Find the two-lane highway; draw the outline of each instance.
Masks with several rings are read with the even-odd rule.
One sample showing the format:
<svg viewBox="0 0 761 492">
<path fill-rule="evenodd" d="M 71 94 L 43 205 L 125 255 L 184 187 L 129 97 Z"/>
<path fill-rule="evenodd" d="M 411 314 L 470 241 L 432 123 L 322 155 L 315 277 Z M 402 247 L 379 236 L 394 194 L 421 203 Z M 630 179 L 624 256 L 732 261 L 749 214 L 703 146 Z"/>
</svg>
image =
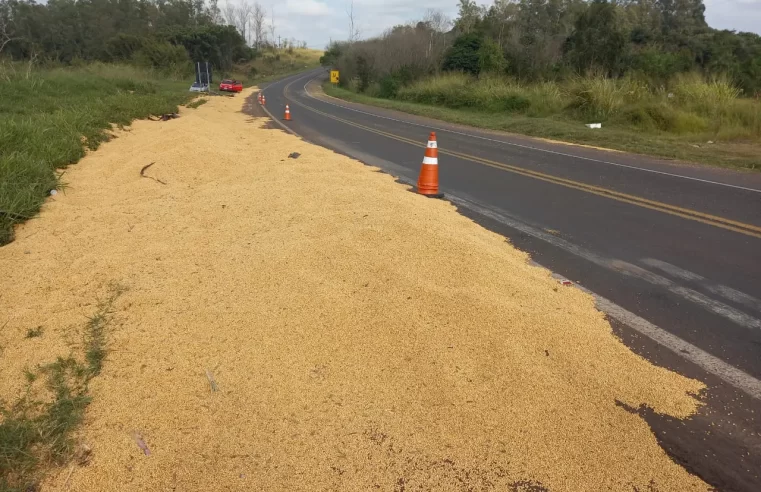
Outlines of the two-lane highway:
<svg viewBox="0 0 761 492">
<path fill-rule="evenodd" d="M 721 490 L 761 490 L 761 427 L 758 420 L 761 407 L 761 175 L 665 162 L 623 153 L 605 151 L 480 130 L 328 98 L 319 88 L 324 72 L 314 71 L 275 82 L 264 90 L 269 111 L 280 120 L 286 103 L 290 104 L 293 118 L 286 126 L 304 138 L 380 168 L 410 184 L 417 178 L 428 133 L 437 131 L 440 153 L 441 190 L 463 213 L 509 238 L 512 243 L 531 254 L 534 260 L 596 294 L 600 308 L 608 314 L 625 342 L 656 362 L 707 382 L 712 389 L 706 398 L 713 417 L 697 416 L 692 429 L 672 432 L 669 424 L 643 410 L 668 453 Z M 707 434 L 715 441 L 706 444 Z"/>
</svg>

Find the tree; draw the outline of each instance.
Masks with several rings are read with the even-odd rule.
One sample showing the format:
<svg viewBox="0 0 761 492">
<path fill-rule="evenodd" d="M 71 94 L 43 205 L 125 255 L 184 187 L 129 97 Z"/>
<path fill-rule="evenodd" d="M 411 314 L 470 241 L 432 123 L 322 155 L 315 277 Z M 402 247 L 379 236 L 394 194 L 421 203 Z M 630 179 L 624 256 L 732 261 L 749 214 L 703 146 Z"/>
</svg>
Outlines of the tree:
<svg viewBox="0 0 761 492">
<path fill-rule="evenodd" d="M 480 47 L 478 50 L 478 61 L 479 73 L 500 73 L 504 72 L 506 65 L 506 61 L 500 48 L 494 41 L 487 39 L 482 42 Z"/>
<path fill-rule="evenodd" d="M 269 33 L 270 31 L 271 41 L 273 46 L 277 47 L 276 40 L 276 31 L 275 20 L 274 5 L 272 8 L 271 14 L 272 13 L 270 20 Z"/>
<path fill-rule="evenodd" d="M 10 10 L 6 2 L 4 0 L 0 2 L 0 54 L 2 54 L 3 50 L 7 44 L 14 40 L 12 36 L 12 28 L 10 18 Z"/>
<path fill-rule="evenodd" d="M 459 0 L 458 13 L 459 16 L 455 24 L 456 29 L 463 34 L 469 34 L 475 29 L 481 19 L 483 12 L 482 8 L 478 6 L 475 0 Z"/>
<path fill-rule="evenodd" d="M 518 6 L 514 0 L 495 0 L 493 5 L 487 11 L 483 21 L 486 32 L 496 41 L 499 48 L 502 49 L 505 43 L 510 27 L 514 24 L 516 15 L 518 10 Z"/>
<path fill-rule="evenodd" d="M 575 20 L 586 7 L 586 3 L 580 0 L 520 0 L 512 24 L 512 28 L 506 41 L 505 51 L 509 66 L 518 77 L 539 78 L 551 76 L 563 63 L 563 46 L 567 38 L 573 31 Z"/>
<path fill-rule="evenodd" d="M 353 43 L 359 40 L 361 34 L 354 11 L 354 1 L 352 0 L 350 6 L 346 11 L 349 21 L 349 42 Z"/>
<path fill-rule="evenodd" d="M 224 18 L 227 25 L 236 26 L 237 10 L 238 10 L 236 5 L 231 3 L 227 0 L 222 10 L 222 15 Z"/>
<path fill-rule="evenodd" d="M 212 23 L 217 24 L 221 24 L 224 22 L 224 18 L 218 5 L 218 0 L 209 0 L 209 5 L 207 9 L 207 15 Z"/>
<path fill-rule="evenodd" d="M 568 39 L 564 48 L 569 61 L 579 73 L 596 68 L 601 68 L 609 75 L 617 75 L 621 67 L 622 61 L 625 55 L 626 37 L 620 27 L 615 5 L 605 0 L 593 0 L 584 13 L 578 17 L 573 34 Z"/>
<path fill-rule="evenodd" d="M 253 27 L 254 40 L 254 44 L 257 49 L 260 49 L 265 41 L 265 29 L 264 24 L 266 16 L 266 12 L 262 6 L 258 2 L 254 4 L 251 19 Z"/>
<path fill-rule="evenodd" d="M 446 53 L 443 64 L 444 71 L 459 71 L 476 75 L 480 72 L 480 55 L 479 51 L 483 42 L 482 38 L 475 33 L 460 35 L 455 41 L 453 45 Z"/>
<path fill-rule="evenodd" d="M 703 28 L 707 27 L 704 16 L 705 8 L 702 0 L 656 0 L 655 4 L 661 13 L 662 21 L 661 25 L 664 36 L 673 37 L 681 42 L 691 33 Z"/>
</svg>

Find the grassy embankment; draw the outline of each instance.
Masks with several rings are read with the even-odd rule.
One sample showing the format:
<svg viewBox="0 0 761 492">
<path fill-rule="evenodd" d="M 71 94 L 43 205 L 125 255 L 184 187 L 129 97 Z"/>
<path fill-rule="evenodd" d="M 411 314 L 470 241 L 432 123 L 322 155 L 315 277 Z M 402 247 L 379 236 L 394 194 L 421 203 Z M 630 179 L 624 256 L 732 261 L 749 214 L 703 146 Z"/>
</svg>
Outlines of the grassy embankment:
<svg viewBox="0 0 761 492">
<path fill-rule="evenodd" d="M 28 76 L 24 71 L 6 68 L 5 72 L 0 74 L 0 246 L 12 240 L 14 224 L 34 217 L 51 191 L 62 187 L 65 180 L 61 182 L 62 169 L 83 157 L 88 149 L 93 150 L 108 139 L 111 125 L 128 125 L 133 119 L 176 111 L 179 104 L 187 102 L 192 96 L 188 91 L 188 80 L 167 79 L 147 71 L 132 67 L 96 64 L 82 68 L 32 71 Z"/>
<path fill-rule="evenodd" d="M 0 71 L 0 246 L 12 241 L 14 224 L 33 218 L 50 192 L 61 187 L 60 177 L 64 168 L 82 158 L 87 150 L 94 150 L 108 138 L 111 125 L 127 125 L 134 119 L 176 111 L 178 106 L 189 101 L 194 96 L 187 91 L 193 77 L 168 76 L 130 66 L 95 64 L 79 68 L 26 71 L 25 67 L 5 64 Z M 320 50 L 285 50 L 279 54 L 267 53 L 246 65 L 239 66 L 226 76 L 233 76 L 251 85 L 319 66 Z M 199 100 L 191 108 L 202 104 Z"/>
<path fill-rule="evenodd" d="M 393 98 L 373 97 L 381 94 L 381 86 L 372 86 L 364 93 L 325 85 L 325 92 L 329 95 L 351 101 L 393 109 L 461 124 L 669 158 L 750 170 L 761 170 L 761 101 L 740 97 L 740 92 L 724 80 L 706 81 L 694 75 L 684 76 L 674 80 L 669 87 L 654 88 L 632 79 L 613 80 L 600 77 L 581 78 L 563 83 L 522 84 L 505 78 L 487 77 L 475 79 L 459 74 L 449 74 L 420 81 L 397 90 Z M 602 122 L 603 129 L 589 130 L 583 123 Z"/>
</svg>

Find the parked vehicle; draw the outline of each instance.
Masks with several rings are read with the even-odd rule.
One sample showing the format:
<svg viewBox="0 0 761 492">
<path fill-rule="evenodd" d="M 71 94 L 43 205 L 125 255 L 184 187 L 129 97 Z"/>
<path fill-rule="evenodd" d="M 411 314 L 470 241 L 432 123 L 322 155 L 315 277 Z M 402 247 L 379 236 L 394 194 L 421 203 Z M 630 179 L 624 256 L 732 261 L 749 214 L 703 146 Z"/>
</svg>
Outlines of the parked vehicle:
<svg viewBox="0 0 761 492">
<path fill-rule="evenodd" d="M 230 79 L 226 79 L 221 81 L 219 88 L 220 91 L 235 92 L 241 92 L 243 88 L 242 83 L 236 80 Z"/>
<path fill-rule="evenodd" d="M 189 90 L 191 92 L 209 92 L 208 85 L 197 82 L 194 82 L 191 86 Z"/>
</svg>

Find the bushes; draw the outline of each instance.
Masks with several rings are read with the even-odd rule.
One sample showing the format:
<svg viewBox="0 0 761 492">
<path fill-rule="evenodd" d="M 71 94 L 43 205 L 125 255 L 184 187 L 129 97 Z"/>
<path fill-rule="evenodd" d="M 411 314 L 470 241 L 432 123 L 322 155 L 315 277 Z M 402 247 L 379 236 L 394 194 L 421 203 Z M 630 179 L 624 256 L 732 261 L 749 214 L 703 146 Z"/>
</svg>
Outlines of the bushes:
<svg viewBox="0 0 761 492">
<path fill-rule="evenodd" d="M 411 83 L 415 78 L 415 72 L 413 68 L 405 66 L 398 70 L 383 77 L 378 84 L 377 97 L 388 98 L 394 98 L 402 87 Z"/>
<path fill-rule="evenodd" d="M 462 73 L 454 73 L 430 78 L 400 89 L 397 94 L 398 99 L 433 105 L 440 105 L 455 109 L 468 108 L 492 112 L 506 111 L 511 112 L 526 112 L 532 105 L 531 98 L 532 94 L 523 87 L 506 79 L 498 77 L 483 77 L 478 80 Z"/>
</svg>

